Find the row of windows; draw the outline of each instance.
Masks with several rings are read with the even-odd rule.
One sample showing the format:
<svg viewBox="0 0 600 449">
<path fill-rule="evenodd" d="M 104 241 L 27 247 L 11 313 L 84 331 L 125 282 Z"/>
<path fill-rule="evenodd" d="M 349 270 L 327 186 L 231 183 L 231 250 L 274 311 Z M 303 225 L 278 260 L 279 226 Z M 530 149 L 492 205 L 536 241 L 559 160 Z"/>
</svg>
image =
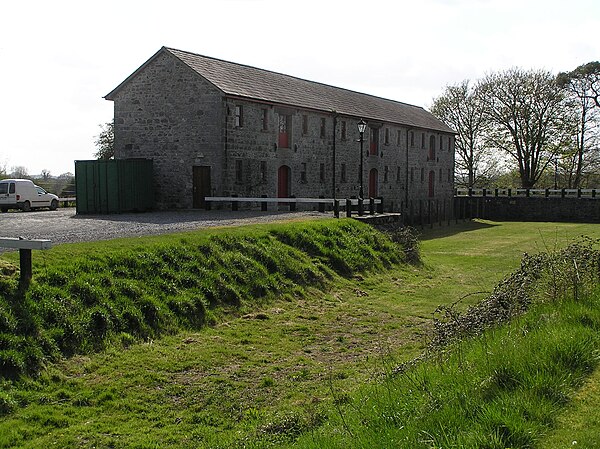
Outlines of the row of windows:
<svg viewBox="0 0 600 449">
<path fill-rule="evenodd" d="M 291 148 L 291 143 L 290 131 L 292 128 L 292 115 L 279 114 L 278 125 L 279 139 L 278 146 L 281 148 Z M 452 140 L 451 136 L 439 136 L 431 135 L 429 138 L 429 151 L 428 160 L 435 160 L 436 140 L 439 142 L 439 150 L 450 150 Z M 369 153 L 376 156 L 379 152 L 380 128 L 371 127 L 369 130 Z M 244 127 L 244 122 L 243 105 L 236 105 L 234 123 L 235 127 Z M 269 129 L 268 115 L 268 108 L 261 108 L 261 129 L 265 131 Z M 319 134 L 320 138 L 326 138 L 327 134 L 326 117 L 320 117 Z M 347 140 L 347 122 L 343 119 L 340 123 L 340 136 L 341 140 Z M 308 115 L 302 115 L 302 135 L 308 135 L 309 131 L 309 126 Z M 391 145 L 391 140 L 390 136 L 391 132 L 390 128 L 385 127 L 383 132 L 384 136 L 384 145 Z M 402 146 L 402 134 L 401 129 L 396 129 L 396 146 Z M 410 131 L 409 135 L 410 147 L 415 148 L 416 131 Z M 421 131 L 421 148 L 426 149 L 426 133 Z"/>
<path fill-rule="evenodd" d="M 236 182 L 240 183 L 244 182 L 244 168 L 242 159 L 237 159 L 235 162 L 235 176 Z M 260 161 L 259 175 L 259 179 L 262 183 L 267 181 L 267 165 L 266 161 Z M 341 163 L 340 168 L 339 181 L 343 183 L 348 182 L 347 177 L 347 168 L 345 163 Z M 325 164 L 320 162 L 319 171 L 319 179 L 321 183 L 328 181 Z M 301 163 L 300 182 L 307 182 L 307 163 Z M 390 174 L 390 167 L 385 165 L 383 175 L 383 182 L 389 182 Z M 401 166 L 396 166 L 396 182 L 401 182 Z M 410 182 L 414 184 L 415 178 L 415 167 L 410 168 Z M 420 168 L 420 181 L 425 182 L 425 168 Z M 447 169 L 447 182 L 452 183 L 452 174 L 451 169 Z M 443 171 L 440 167 L 439 172 L 439 182 L 443 182 Z"/>
</svg>

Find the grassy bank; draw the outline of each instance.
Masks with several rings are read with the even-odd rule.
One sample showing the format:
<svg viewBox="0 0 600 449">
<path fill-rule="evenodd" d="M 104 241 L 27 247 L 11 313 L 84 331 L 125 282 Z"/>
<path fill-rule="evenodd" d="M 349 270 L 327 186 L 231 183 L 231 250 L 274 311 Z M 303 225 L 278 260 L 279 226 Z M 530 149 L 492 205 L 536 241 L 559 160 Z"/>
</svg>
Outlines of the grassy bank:
<svg viewBox="0 0 600 449">
<path fill-rule="evenodd" d="M 344 408 L 344 416 L 365 398 L 357 390 L 379 378 L 384 370 L 418 354 L 423 349 L 425 333 L 431 328 L 431 315 L 439 304 L 451 304 L 466 294 L 492 290 L 498 279 L 519 266 L 522 253 L 560 245 L 580 234 L 600 235 L 598 227 L 586 225 L 476 222 L 428 231 L 422 244 L 425 266 L 417 267 L 373 260 L 364 267 L 348 258 L 336 269 L 327 257 L 328 243 L 319 231 L 314 245 L 310 229 L 314 224 L 266 227 L 107 242 L 91 245 L 73 245 L 34 255 L 36 278 L 90 256 L 100 260 L 120 252 L 126 254 L 178 245 L 183 241 L 202 243 L 225 236 L 262 236 L 286 247 L 299 232 L 307 237 L 293 243 L 303 250 L 292 257 L 315 265 L 325 290 L 295 283 L 260 298 L 242 296 L 239 306 L 227 304 L 205 307 L 205 322 L 212 320 L 212 326 L 166 328 L 135 344 L 136 335 L 117 333 L 104 342 L 105 351 L 83 353 L 52 364 L 36 378 L 1 383 L 0 401 L 6 413 L 0 420 L 0 448 L 16 447 L 157 448 L 277 447 L 295 441 L 300 436 L 334 427 L 339 406 Z M 339 236 L 337 246 L 360 246 L 362 237 L 355 235 L 347 239 Z M 479 300 L 483 295 L 468 295 L 462 302 L 464 307 Z M 390 242 L 378 235 L 381 248 Z M 364 272 L 343 267 L 350 263 Z M 219 313 L 226 308 L 234 313 Z"/>
<path fill-rule="evenodd" d="M 438 343 L 424 362 L 414 365 L 402 365 L 388 371 L 385 379 L 368 386 L 337 410 L 337 415 L 309 436 L 303 436 L 291 446 L 301 448 L 467 448 L 478 449 L 533 448 L 554 425 L 558 415 L 569 402 L 574 392 L 598 366 L 600 345 L 600 291 L 598 284 L 600 253 L 592 244 L 582 243 L 552 254 L 524 258 L 520 269 L 498 286 L 489 300 L 472 308 L 465 314 L 449 313 L 445 323 L 440 323 L 433 341 Z M 588 408 L 585 422 L 598 422 L 600 414 Z M 556 434 L 563 436 L 566 429 Z M 584 440 L 591 437 L 583 433 Z"/>
<path fill-rule="evenodd" d="M 323 288 L 334 275 L 349 276 L 356 272 L 387 268 L 402 261 L 402 253 L 398 246 L 369 226 L 349 220 L 252 228 L 181 235 L 176 238 L 162 238 L 123 241 L 106 245 L 102 243 L 59 247 L 44 256 L 43 264 L 38 263 L 33 282 L 25 292 L 19 290 L 16 275 L 0 277 L 0 370 L 2 377 L 15 379 L 22 373 L 37 374 L 46 362 L 67 356 L 101 350 L 111 343 L 128 344 L 216 322 L 215 316 L 225 310 L 253 310 L 264 301 L 281 295 L 290 299 L 301 297 L 306 287 Z"/>
</svg>

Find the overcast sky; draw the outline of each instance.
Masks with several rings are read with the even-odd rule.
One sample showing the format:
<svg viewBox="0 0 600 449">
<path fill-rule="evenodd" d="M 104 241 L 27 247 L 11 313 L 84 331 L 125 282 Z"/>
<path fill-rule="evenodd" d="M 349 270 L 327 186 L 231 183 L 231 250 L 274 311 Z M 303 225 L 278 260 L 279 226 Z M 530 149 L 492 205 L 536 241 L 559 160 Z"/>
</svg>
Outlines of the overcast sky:
<svg viewBox="0 0 600 449">
<path fill-rule="evenodd" d="M 588 62 L 600 60 L 600 0 L 371 0 L 211 0 L 101 0 L 21 0 L 0 3 L 0 166 L 25 166 L 32 176 L 46 169 L 54 175 L 74 171 L 74 160 L 93 158 L 95 138 L 100 131 L 99 124 L 112 120 L 113 104 L 102 98 L 163 46 L 167 46 L 351 89 L 428 108 L 445 86 L 513 67 L 566 71 Z"/>
</svg>

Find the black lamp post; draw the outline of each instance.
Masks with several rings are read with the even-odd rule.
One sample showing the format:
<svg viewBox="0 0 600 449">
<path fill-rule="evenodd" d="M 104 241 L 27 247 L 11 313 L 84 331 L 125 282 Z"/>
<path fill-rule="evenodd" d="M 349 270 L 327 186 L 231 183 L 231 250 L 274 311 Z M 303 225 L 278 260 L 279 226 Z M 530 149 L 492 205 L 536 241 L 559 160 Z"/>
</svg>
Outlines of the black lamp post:
<svg viewBox="0 0 600 449">
<path fill-rule="evenodd" d="M 362 208 L 364 196 L 363 185 L 363 149 L 364 133 L 368 124 L 362 119 L 358 123 L 358 125 L 360 148 L 359 158 L 360 162 L 359 183 L 359 192 L 358 196 L 359 208 L 359 215 L 363 215 L 363 208 Z"/>
</svg>

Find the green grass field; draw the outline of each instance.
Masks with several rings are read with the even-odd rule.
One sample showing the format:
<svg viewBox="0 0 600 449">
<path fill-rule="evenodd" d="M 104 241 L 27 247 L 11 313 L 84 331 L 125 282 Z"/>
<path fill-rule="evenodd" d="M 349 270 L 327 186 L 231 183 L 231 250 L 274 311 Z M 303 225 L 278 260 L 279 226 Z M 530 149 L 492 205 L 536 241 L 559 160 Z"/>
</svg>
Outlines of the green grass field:
<svg viewBox="0 0 600 449">
<path fill-rule="evenodd" d="M 211 326 L 158 334 L 148 333 L 142 343 L 127 339 L 112 343 L 101 353 L 86 352 L 49 365 L 38 378 L 3 382 L 0 394 L 0 447 L 156 448 L 265 447 L 278 444 L 278 435 L 293 437 L 319 427 L 330 411 L 349 403 L 360 388 L 376 379 L 389 365 L 410 359 L 422 350 L 435 307 L 460 301 L 465 307 L 483 298 L 508 273 L 518 267 L 523 252 L 532 253 L 563 246 L 572 239 L 583 234 L 600 239 L 600 226 L 545 223 L 496 223 L 480 221 L 466 223 L 424 231 L 422 245 L 423 266 L 386 264 L 362 267 L 358 259 L 334 260 L 325 248 L 312 248 L 312 260 L 338 264 L 338 274 L 322 271 L 326 284 L 307 282 L 300 289 L 275 277 L 268 282 L 281 283 L 281 289 L 259 301 L 247 301 L 242 292 L 242 307 L 213 315 Z M 105 258 L 106 251 L 137 251 L 150 245 L 164 246 L 174 242 L 204 241 L 206 237 L 190 234 L 58 247 L 50 254 L 35 258 L 37 275 L 47 275 L 76 257 Z M 244 234 L 247 230 L 239 228 L 211 232 L 232 235 Z M 278 231 L 281 242 L 294 237 L 283 228 Z M 258 234 L 270 232 L 267 226 L 256 228 Z M 178 282 L 178 272 L 173 272 L 173 281 Z M 285 253 L 299 259 L 305 256 Z M 165 287 L 157 281 L 156 289 Z"/>
</svg>

